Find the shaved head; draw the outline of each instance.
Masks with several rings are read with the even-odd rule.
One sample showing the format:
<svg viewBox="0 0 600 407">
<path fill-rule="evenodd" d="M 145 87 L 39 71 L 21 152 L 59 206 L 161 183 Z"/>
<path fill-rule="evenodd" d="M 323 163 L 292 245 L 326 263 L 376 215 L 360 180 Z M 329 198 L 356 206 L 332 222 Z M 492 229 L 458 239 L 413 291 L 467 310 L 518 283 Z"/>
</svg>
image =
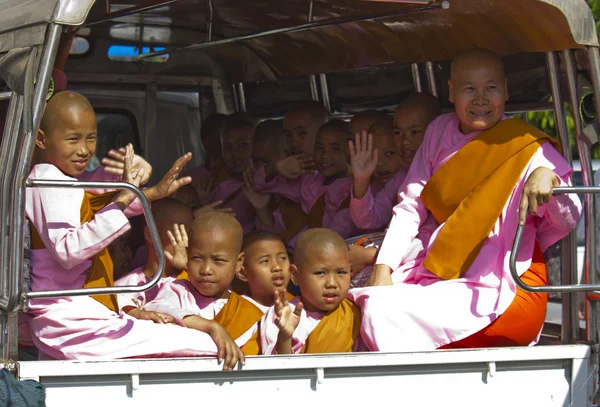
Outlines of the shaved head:
<svg viewBox="0 0 600 407">
<path fill-rule="evenodd" d="M 348 249 L 346 244 L 342 237 L 336 232 L 330 229 L 322 228 L 314 228 L 308 230 L 300 235 L 296 244 L 294 256 L 294 261 L 300 271 L 310 258 L 310 254 L 313 250 L 330 251 L 328 250 L 341 251 L 347 251 Z"/>
<path fill-rule="evenodd" d="M 56 128 L 61 122 L 65 121 L 70 114 L 74 113 L 87 112 L 94 113 L 94 110 L 88 99 L 82 95 L 71 91 L 63 91 L 53 95 L 47 104 L 42 119 L 39 129 L 48 134 L 51 130 Z"/>
<path fill-rule="evenodd" d="M 413 92 L 408 96 L 398 105 L 397 109 L 412 108 L 417 108 L 424 111 L 428 120 L 426 121 L 431 122 L 435 118 L 441 114 L 441 105 L 440 100 L 436 97 L 428 93 L 418 92 Z"/>
<path fill-rule="evenodd" d="M 492 51 L 485 49 L 477 48 L 462 53 L 453 59 L 451 65 L 451 73 L 450 77 L 453 81 L 458 72 L 462 71 L 467 66 L 474 64 L 480 65 L 485 64 L 504 73 L 504 64 L 502 58 L 497 54 Z"/>
<path fill-rule="evenodd" d="M 173 198 L 167 197 L 152 203 L 152 214 L 161 239 L 164 245 L 169 242 L 168 238 L 167 231 L 173 231 L 174 224 L 184 224 L 188 230 L 194 219 L 193 213 L 191 209 L 183 203 Z M 151 244 L 151 241 L 146 242 Z"/>
<path fill-rule="evenodd" d="M 308 114 L 317 125 L 319 126 L 329 120 L 329 115 L 327 111 L 324 106 L 320 103 L 316 101 L 310 100 L 298 102 L 295 106 L 288 111 L 285 115 L 286 116 L 293 114 Z"/>
<path fill-rule="evenodd" d="M 386 115 L 385 113 L 377 110 L 370 109 L 359 112 L 354 115 L 350 121 L 350 129 L 353 134 L 363 131 L 367 131 L 375 122 L 379 120 Z"/>
<path fill-rule="evenodd" d="M 374 135 L 377 134 L 389 134 L 391 138 L 393 131 L 393 118 L 385 114 L 381 117 L 370 126 L 368 130 L 369 133 Z"/>
<path fill-rule="evenodd" d="M 194 242 L 194 238 L 197 233 L 217 231 L 228 233 L 230 237 L 229 241 L 233 250 L 238 253 L 241 252 L 243 240 L 243 230 L 241 225 L 233 216 L 219 212 L 208 212 L 200 215 L 193 221 L 189 238 L 190 238 L 190 248 Z"/>
</svg>

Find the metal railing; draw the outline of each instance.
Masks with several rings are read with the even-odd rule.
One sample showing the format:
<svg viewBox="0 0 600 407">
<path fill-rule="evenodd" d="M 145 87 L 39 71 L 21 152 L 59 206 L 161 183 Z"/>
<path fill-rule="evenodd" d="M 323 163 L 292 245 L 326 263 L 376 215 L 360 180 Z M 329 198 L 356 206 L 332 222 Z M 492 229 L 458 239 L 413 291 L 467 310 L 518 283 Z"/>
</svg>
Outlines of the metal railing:
<svg viewBox="0 0 600 407">
<path fill-rule="evenodd" d="M 126 189 L 135 193 L 141 202 L 146 221 L 153 245 L 158 257 L 158 270 L 152 280 L 142 285 L 136 286 L 105 287 L 101 288 L 86 288 L 67 290 L 54 290 L 30 292 L 22 294 L 28 299 L 45 298 L 67 296 L 135 293 L 145 291 L 155 286 L 162 277 L 165 267 L 165 258 L 157 228 L 152 215 L 150 205 L 143 192 L 138 188 L 131 184 L 124 182 L 88 182 L 72 181 L 50 180 L 36 180 L 28 179 L 25 185 L 29 188 L 70 188 L 93 189 Z"/>
</svg>

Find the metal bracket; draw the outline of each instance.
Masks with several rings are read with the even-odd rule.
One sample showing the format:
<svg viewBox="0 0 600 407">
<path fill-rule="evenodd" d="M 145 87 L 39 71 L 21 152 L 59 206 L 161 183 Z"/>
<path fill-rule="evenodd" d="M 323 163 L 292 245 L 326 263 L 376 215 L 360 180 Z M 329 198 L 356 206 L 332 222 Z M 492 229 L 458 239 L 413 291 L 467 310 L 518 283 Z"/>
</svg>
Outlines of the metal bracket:
<svg viewBox="0 0 600 407">
<path fill-rule="evenodd" d="M 324 368 L 317 368 L 315 369 L 316 379 L 316 386 L 323 384 L 324 380 Z"/>
<path fill-rule="evenodd" d="M 140 386 L 140 379 L 139 374 L 132 374 L 131 376 L 131 380 L 132 392 L 138 390 Z"/>
</svg>

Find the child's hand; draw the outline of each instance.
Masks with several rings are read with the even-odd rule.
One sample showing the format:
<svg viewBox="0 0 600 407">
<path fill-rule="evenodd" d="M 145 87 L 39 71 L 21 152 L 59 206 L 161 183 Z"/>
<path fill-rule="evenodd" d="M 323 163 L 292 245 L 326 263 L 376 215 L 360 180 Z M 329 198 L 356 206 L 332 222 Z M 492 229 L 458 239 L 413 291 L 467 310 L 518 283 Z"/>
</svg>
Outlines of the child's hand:
<svg viewBox="0 0 600 407">
<path fill-rule="evenodd" d="M 168 237 L 170 242 L 173 247 L 174 251 L 173 255 L 167 251 L 164 251 L 165 256 L 174 268 L 181 271 L 186 269 L 188 260 L 187 252 L 188 244 L 188 237 L 184 224 L 179 225 L 175 224 L 173 230 L 173 234 L 171 231 L 167 231 Z"/>
<path fill-rule="evenodd" d="M 271 196 L 267 194 L 262 194 L 256 191 L 253 186 L 254 172 L 252 168 L 245 171 L 243 175 L 244 182 L 242 186 L 243 191 L 251 205 L 258 211 L 263 209 L 267 207 L 271 200 Z"/>
<path fill-rule="evenodd" d="M 316 167 L 312 158 L 303 153 L 299 153 L 279 160 L 274 163 L 274 168 L 277 173 L 287 178 L 296 179 L 306 173 L 313 171 Z"/>
<path fill-rule="evenodd" d="M 214 181 L 213 177 L 207 174 L 208 175 L 203 176 L 196 182 L 192 185 L 194 188 L 198 196 L 198 201 L 200 205 L 204 206 L 208 205 L 211 201 L 213 197 L 215 189 Z"/>
<path fill-rule="evenodd" d="M 188 176 L 186 177 L 178 178 L 184 166 L 192 159 L 192 153 L 186 153 L 185 155 L 176 160 L 172 167 L 156 186 L 149 188 L 145 191 L 148 200 L 153 201 L 164 198 L 174 193 L 181 187 L 190 183 L 192 178 Z"/>
<path fill-rule="evenodd" d="M 354 276 L 358 272 L 366 267 L 375 263 L 377 253 L 377 249 L 373 247 L 366 248 L 361 246 L 350 246 L 349 249 L 349 255 L 351 266 L 351 275 Z"/>
<path fill-rule="evenodd" d="M 102 163 L 105 167 L 104 170 L 109 173 L 122 176 L 123 175 L 126 150 L 126 146 L 115 150 L 113 149 L 108 152 L 108 157 L 102 158 Z M 140 185 L 146 185 L 152 174 L 152 166 L 139 155 L 134 155 L 131 167 L 134 175 L 138 172 L 143 169 L 143 176 Z M 133 148 L 132 144 L 128 145 Z"/>
<path fill-rule="evenodd" d="M 199 208 L 194 211 L 194 218 L 198 218 L 201 214 L 211 212 L 219 212 L 228 214 L 235 217 L 236 215 L 232 208 L 216 208 L 219 206 L 224 202 L 220 200 L 213 203 L 203 206 Z"/>
<path fill-rule="evenodd" d="M 126 148 L 122 178 L 122 182 L 127 182 L 139 188 L 144 172 L 144 168 L 141 169 L 134 174 L 132 169 L 132 165 L 134 157 L 133 149 L 132 145 L 128 145 Z M 131 191 L 124 189 L 119 192 L 114 201 L 114 202 L 122 211 L 129 206 L 137 196 Z"/>
<path fill-rule="evenodd" d="M 239 361 L 242 365 L 245 365 L 245 357 L 242 351 L 234 341 L 224 327 L 213 321 L 209 333 L 214 342 L 217 346 L 218 350 L 218 362 L 220 363 L 224 360 L 223 369 L 226 370 L 233 370 Z"/>
<path fill-rule="evenodd" d="M 162 324 L 173 323 L 174 319 L 172 316 L 156 312 L 151 311 L 147 311 L 135 308 L 128 312 L 128 316 L 129 315 L 139 320 L 150 320 L 155 323 Z"/>
<path fill-rule="evenodd" d="M 349 148 L 351 164 L 352 174 L 356 181 L 369 182 L 377 167 L 378 159 L 378 154 L 377 149 L 373 149 L 373 136 L 365 131 L 355 134 L 355 142 L 349 141 Z"/>
<path fill-rule="evenodd" d="M 274 294 L 274 308 L 276 317 L 274 322 L 279 329 L 278 341 L 284 341 L 292 338 L 293 333 L 299 324 L 303 305 L 301 302 L 297 303 L 293 312 L 289 305 L 289 301 L 287 297 L 287 290 L 283 289 L 281 294 L 276 290 Z"/>
</svg>

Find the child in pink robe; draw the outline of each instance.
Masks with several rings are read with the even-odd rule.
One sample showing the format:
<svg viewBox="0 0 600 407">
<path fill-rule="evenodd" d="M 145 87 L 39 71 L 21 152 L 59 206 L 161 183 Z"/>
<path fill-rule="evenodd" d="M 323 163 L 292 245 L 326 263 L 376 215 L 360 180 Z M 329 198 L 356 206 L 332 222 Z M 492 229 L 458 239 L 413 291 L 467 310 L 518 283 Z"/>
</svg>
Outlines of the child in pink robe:
<svg viewBox="0 0 600 407">
<path fill-rule="evenodd" d="M 157 295 L 159 291 L 166 283 L 179 278 L 188 278 L 185 271 L 187 260 L 187 240 L 186 228 L 190 227 L 194 219 L 192 211 L 187 206 L 175 199 L 167 197 L 153 203 L 152 212 L 160 237 L 166 259 L 165 269 L 163 273 L 163 278 L 153 287 L 146 291 L 139 293 L 123 294 L 117 295 L 120 310 L 138 319 L 148 319 L 156 321 L 158 317 L 164 318 L 144 309 L 145 304 L 153 300 Z M 147 228 L 144 228 L 144 237 L 148 250 L 148 259 L 145 265 L 132 271 L 115 282 L 115 286 L 144 285 L 152 279 L 158 270 L 158 257 L 153 245 L 151 237 Z"/>
<path fill-rule="evenodd" d="M 477 49 L 453 61 L 451 80 L 451 99 L 455 104 L 456 112 L 438 117 L 428 128 L 423 143 L 417 152 L 400 194 L 400 202 L 394 209 L 394 215 L 379 254 L 376 269 L 372 278 L 374 287 L 352 289 L 349 296 L 363 308 L 362 336 L 369 349 L 384 351 L 424 351 L 433 350 L 471 336 L 486 328 L 502 315 L 515 298 L 516 288 L 509 271 L 509 260 L 520 214 L 519 208 L 524 188 L 542 179 L 553 179 L 554 185 L 567 186 L 572 170 L 557 150 L 549 143 L 542 144 L 531 159 L 505 205 L 500 216 L 474 261 L 461 277 L 449 280 L 442 280 L 426 269 L 423 263 L 444 224 L 440 225 L 434 230 L 421 258 L 415 261 L 413 267 L 403 267 L 403 258 L 412 241 L 430 216 L 420 196 L 425 185 L 434 173 L 465 145 L 484 130 L 489 129 L 503 119 L 504 103 L 507 97 L 505 77 L 501 60 L 492 52 Z M 576 226 L 581 210 L 579 199 L 574 195 L 548 196 L 549 202 L 538 207 L 536 214 L 526 216 L 525 231 L 517 262 L 517 269 L 521 275 L 530 267 L 534 245 L 538 242 L 542 250 L 564 237 Z M 533 336 L 529 339 L 532 344 L 538 340 Z M 528 324 L 524 315 L 522 323 Z"/>
<path fill-rule="evenodd" d="M 245 235 L 243 242 L 244 261 L 243 266 L 237 273 L 233 285 L 234 290 L 256 306 L 264 313 L 273 305 L 273 292 L 284 289 L 288 286 L 291 277 L 290 266 L 290 260 L 285 246 L 279 235 L 266 231 L 256 231 Z"/>
<path fill-rule="evenodd" d="M 161 290 L 156 298 L 145 306 L 146 310 L 153 311 L 172 316 L 178 325 L 210 334 L 219 349 L 219 355 L 225 352 L 225 368 L 234 368 L 239 358 L 243 364 L 244 354 L 240 348 L 257 335 L 258 325 L 262 312 L 246 300 L 231 292 L 229 288 L 235 276 L 242 268 L 245 253 L 241 252 L 243 235 L 241 225 L 230 215 L 217 212 L 201 214 L 192 224 L 188 252 L 188 272 L 189 280 L 179 280 L 166 284 Z M 246 328 L 236 334 L 230 333 L 228 325 L 219 325 L 223 321 L 240 326 L 246 318 Z M 225 315 L 235 315 L 231 319 Z"/>
<path fill-rule="evenodd" d="M 261 323 L 261 352 L 266 355 L 281 354 L 344 352 L 358 351 L 361 347 L 359 336 L 360 310 L 346 298 L 350 285 L 350 263 L 346 245 L 341 236 L 329 229 L 316 228 L 303 232 L 298 241 L 295 257 L 296 264 L 291 266 L 292 278 L 301 290 L 301 297 L 296 297 L 289 301 L 285 290 L 276 291 L 274 295 L 275 304 L 267 310 Z M 319 327 L 323 333 L 311 339 L 311 334 Z"/>
<path fill-rule="evenodd" d="M 203 176 L 209 174 L 221 160 L 221 135 L 223 131 L 227 117 L 227 115 L 215 113 L 209 116 L 201 122 L 200 136 L 206 155 L 205 160 L 205 164 L 192 169 L 184 174 L 192 178 L 192 185 L 195 185 L 198 180 Z"/>
<path fill-rule="evenodd" d="M 348 176 L 349 168 L 344 152 L 349 134 L 348 124 L 340 120 L 331 120 L 321 127 L 317 135 L 317 141 L 315 146 L 314 159 L 318 171 L 303 174 L 297 179 L 289 179 L 280 175 L 279 162 L 263 167 L 255 173 L 255 187 L 258 192 L 278 194 L 293 201 L 301 204 L 303 211 L 309 215 L 309 224 L 315 220 L 323 227 L 332 229 L 339 233 L 342 237 L 346 238 L 357 235 L 357 229 L 352 222 L 349 208 L 350 194 L 352 186 L 352 178 Z M 316 207 L 317 203 L 324 204 L 323 216 Z M 320 219 L 310 219 L 313 214 L 317 214 Z"/>
<path fill-rule="evenodd" d="M 387 137 L 378 137 L 370 130 L 374 140 L 374 147 L 377 151 L 377 158 L 373 154 L 373 150 L 365 142 L 363 134 L 362 139 L 357 138 L 356 145 L 351 147 L 351 151 L 357 151 L 353 158 L 361 164 L 353 165 L 354 186 L 350 207 L 352 218 L 357 227 L 367 231 L 374 231 L 381 230 L 389 224 L 392 216 L 392 209 L 397 202 L 398 193 L 405 179 L 410 165 L 422 141 L 427 125 L 441 113 L 439 100 L 430 94 L 420 93 L 413 93 L 401 102 L 394 112 L 393 123 L 393 133 L 390 137 L 394 143 L 398 157 L 404 162 L 404 166 L 399 167 L 392 176 L 379 191 L 367 184 L 373 173 L 377 173 L 377 167 L 385 165 L 381 161 L 392 152 L 386 151 L 387 145 L 378 145 L 387 141 Z"/>
<path fill-rule="evenodd" d="M 62 297 L 30 300 L 28 314 L 34 343 L 40 351 L 40 359 L 106 359 L 151 356 L 187 356 L 216 355 L 217 349 L 209 336 L 196 332 L 191 333 L 179 327 L 132 319 L 126 315 L 116 313 L 103 304 L 88 296 Z M 129 192 L 118 192 L 112 203 L 95 213 L 93 221 L 81 224 L 80 215 L 84 193 L 82 189 L 48 188 L 29 188 L 26 192 L 26 215 L 46 248 L 31 250 L 31 291 L 77 289 L 83 287 L 91 267 L 90 259 L 130 228 L 126 215 L 140 213 L 140 205 L 135 203 L 135 195 Z M 76 93 L 66 91 L 55 95 L 48 103 L 36 142 L 43 154 L 44 163 L 35 166 L 29 176 L 30 179 L 75 180 L 82 175 L 95 150 L 96 121 L 94 111 L 87 99 Z M 178 180 L 177 176 L 182 167 L 192 157 L 188 154 L 176 162 L 174 167 L 156 187 L 146 189 L 145 193 L 150 201 L 161 198 L 189 180 Z M 131 174 L 132 151 L 129 147 L 126 157 L 124 179 L 138 185 L 143 174 L 139 170 L 136 179 Z M 168 336 L 173 339 L 166 343 L 163 338 Z"/>
</svg>

